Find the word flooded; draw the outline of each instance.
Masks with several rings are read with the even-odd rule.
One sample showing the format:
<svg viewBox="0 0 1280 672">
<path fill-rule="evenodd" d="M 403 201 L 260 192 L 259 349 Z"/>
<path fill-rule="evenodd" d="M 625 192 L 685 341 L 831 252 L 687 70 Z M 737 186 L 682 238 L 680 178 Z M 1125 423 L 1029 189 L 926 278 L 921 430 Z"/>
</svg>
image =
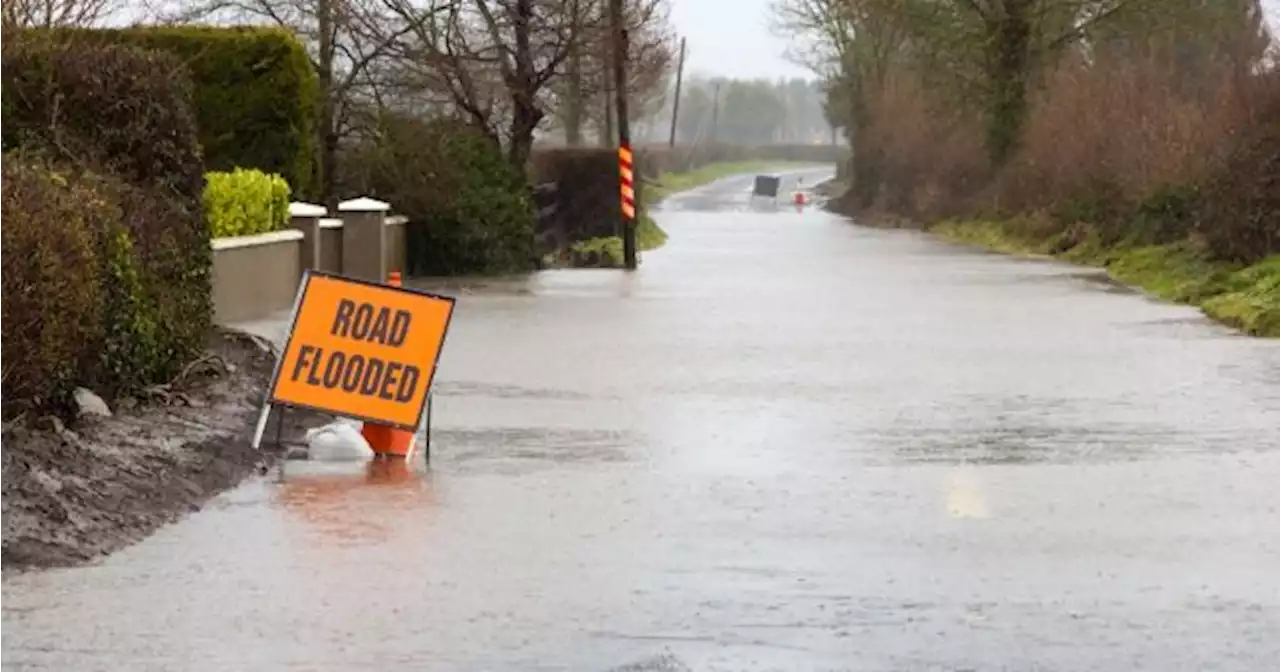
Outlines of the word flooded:
<svg viewBox="0 0 1280 672">
<path fill-rule="evenodd" d="M 396 361 L 388 361 L 378 357 L 302 344 L 291 372 L 291 380 L 313 386 L 403 403 L 413 399 L 421 377 L 421 370 L 416 366 Z M 342 299 L 338 305 L 328 334 L 354 341 L 393 347 L 402 346 L 409 332 L 413 316 L 409 311 L 376 306 L 371 303 Z"/>
</svg>

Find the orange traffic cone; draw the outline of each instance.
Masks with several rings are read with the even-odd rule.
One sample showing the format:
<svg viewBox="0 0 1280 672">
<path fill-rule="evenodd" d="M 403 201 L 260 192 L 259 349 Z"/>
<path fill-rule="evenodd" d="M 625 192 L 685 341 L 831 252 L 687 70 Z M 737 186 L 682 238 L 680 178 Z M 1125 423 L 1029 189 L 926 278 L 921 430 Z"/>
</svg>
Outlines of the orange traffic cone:
<svg viewBox="0 0 1280 672">
<path fill-rule="evenodd" d="M 361 433 L 377 456 L 394 457 L 402 458 L 407 457 L 412 450 L 414 442 L 414 432 L 365 421 L 362 426 Z M 399 271 L 390 271 L 387 285 L 394 287 L 401 287 L 401 275 Z"/>
</svg>

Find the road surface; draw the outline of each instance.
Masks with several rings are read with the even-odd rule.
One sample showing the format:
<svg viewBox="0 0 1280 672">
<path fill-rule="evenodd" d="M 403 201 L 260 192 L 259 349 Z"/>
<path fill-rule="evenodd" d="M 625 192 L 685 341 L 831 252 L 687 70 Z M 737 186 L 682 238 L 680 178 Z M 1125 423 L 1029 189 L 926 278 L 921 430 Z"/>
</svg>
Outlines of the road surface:
<svg viewBox="0 0 1280 672">
<path fill-rule="evenodd" d="M 1275 670 L 1280 646 L 1280 342 L 1247 339 L 1204 321 L 1194 309 L 1155 303 L 1071 266 L 972 252 L 915 233 L 861 228 L 819 210 L 747 205 L 750 177 L 726 180 L 670 200 L 658 218 L 671 236 L 665 249 L 645 255 L 640 272 L 560 271 L 515 279 L 430 283 L 461 298 L 438 380 L 432 467 L 403 472 L 303 463 L 246 484 L 204 510 L 95 566 L 12 577 L 2 588 L 5 670 L 1019 670 Z"/>
</svg>

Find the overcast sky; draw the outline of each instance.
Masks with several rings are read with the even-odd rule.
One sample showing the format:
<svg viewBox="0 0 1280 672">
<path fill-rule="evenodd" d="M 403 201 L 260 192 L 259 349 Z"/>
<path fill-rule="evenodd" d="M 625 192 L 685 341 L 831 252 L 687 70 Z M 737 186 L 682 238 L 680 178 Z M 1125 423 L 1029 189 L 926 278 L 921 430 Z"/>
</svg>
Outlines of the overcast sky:
<svg viewBox="0 0 1280 672">
<path fill-rule="evenodd" d="M 774 36 L 770 29 L 770 8 L 773 0 L 672 0 L 672 21 L 677 32 L 687 38 L 686 71 L 740 78 L 765 77 L 808 76 L 807 71 L 789 63 L 783 57 L 788 42 Z"/>
<path fill-rule="evenodd" d="M 688 39 L 687 67 L 689 72 L 739 78 L 809 76 L 807 71 L 786 61 L 784 55 L 788 41 L 774 36 L 770 30 L 771 6 L 773 0 L 672 0 L 672 21 L 677 32 Z M 1280 27 L 1280 0 L 1263 0 L 1274 32 Z"/>
</svg>

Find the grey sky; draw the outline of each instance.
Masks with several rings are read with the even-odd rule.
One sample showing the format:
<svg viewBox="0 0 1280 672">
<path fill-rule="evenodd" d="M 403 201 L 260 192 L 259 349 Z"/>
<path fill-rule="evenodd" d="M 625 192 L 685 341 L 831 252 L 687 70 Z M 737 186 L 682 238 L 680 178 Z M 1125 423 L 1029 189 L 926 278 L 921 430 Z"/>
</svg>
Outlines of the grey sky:
<svg viewBox="0 0 1280 672">
<path fill-rule="evenodd" d="M 676 31 L 688 40 L 687 68 L 689 72 L 739 78 L 809 76 L 807 71 L 786 61 L 784 55 L 788 41 L 774 36 L 770 29 L 770 6 L 774 0 L 672 0 L 672 21 Z M 1280 31 L 1280 0 L 1263 0 L 1274 33 Z"/>
<path fill-rule="evenodd" d="M 784 57 L 787 42 L 774 36 L 770 29 L 770 7 L 773 0 L 672 0 L 672 21 L 677 32 L 688 39 L 687 68 L 689 72 L 727 76 L 737 78 L 807 76 L 807 71 L 786 61 Z"/>
</svg>

